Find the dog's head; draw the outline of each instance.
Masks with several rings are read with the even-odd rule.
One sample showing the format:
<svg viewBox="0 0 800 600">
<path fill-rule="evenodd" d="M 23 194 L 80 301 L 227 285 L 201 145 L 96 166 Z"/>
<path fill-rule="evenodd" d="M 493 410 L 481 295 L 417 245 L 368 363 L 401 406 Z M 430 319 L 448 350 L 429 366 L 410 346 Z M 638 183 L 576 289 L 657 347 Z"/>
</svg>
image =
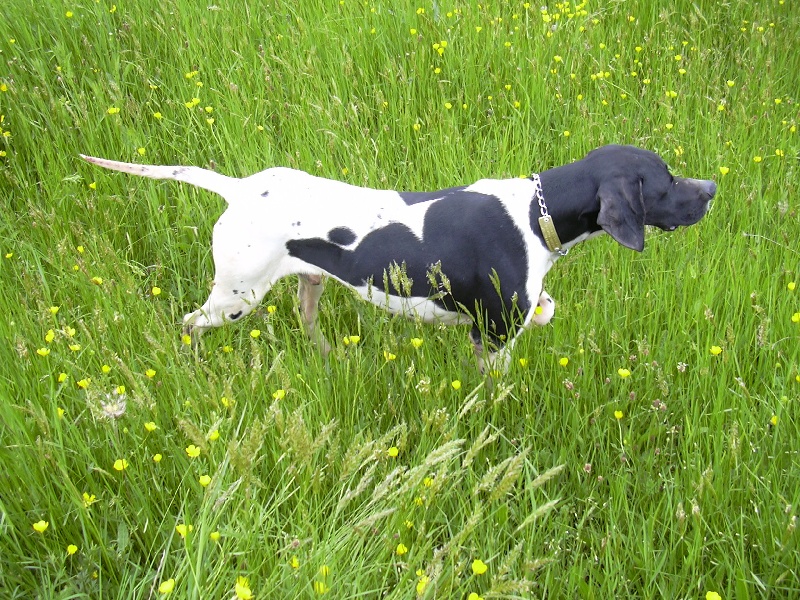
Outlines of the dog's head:
<svg viewBox="0 0 800 600">
<path fill-rule="evenodd" d="M 600 208 L 597 224 L 622 245 L 640 252 L 644 247 L 644 229 L 647 224 L 667 231 L 696 223 L 705 215 L 716 192 L 716 185 L 713 181 L 676 177 L 670 173 L 664 161 L 656 153 L 630 146 L 603 146 L 589 153 L 585 160 L 591 164 L 597 176 Z"/>
</svg>

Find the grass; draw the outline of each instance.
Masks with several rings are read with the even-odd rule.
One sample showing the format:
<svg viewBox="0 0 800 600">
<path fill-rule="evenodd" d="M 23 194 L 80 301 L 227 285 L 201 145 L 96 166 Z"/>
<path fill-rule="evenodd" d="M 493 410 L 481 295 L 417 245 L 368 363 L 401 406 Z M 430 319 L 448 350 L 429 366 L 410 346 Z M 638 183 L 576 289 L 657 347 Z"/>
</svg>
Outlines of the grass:
<svg viewBox="0 0 800 600">
<path fill-rule="evenodd" d="M 7 598 L 182 597 L 490 598 L 507 597 L 772 598 L 800 595 L 798 536 L 800 359 L 798 217 L 798 54 L 792 51 L 800 18 L 791 2 L 553 5 L 548 9 L 516 3 L 281 3 L 101 2 L 30 3 L 5 1 L 0 20 L 0 201 L 3 207 L 0 294 L 0 596 Z M 510 371 L 490 388 L 473 366 L 466 332 L 393 319 L 331 284 L 322 300 L 322 326 L 336 344 L 329 363 L 312 351 L 300 331 L 293 281 L 279 284 L 246 322 L 209 333 L 195 353 L 180 341 L 180 319 L 204 301 L 211 280 L 210 231 L 223 203 L 203 191 L 101 171 L 79 161 L 78 153 L 151 163 L 210 165 L 235 177 L 280 164 L 374 188 L 435 189 L 488 177 L 514 177 L 576 159 L 607 142 L 635 143 L 661 153 L 677 173 L 719 181 L 714 210 L 697 226 L 669 234 L 649 232 L 645 253 L 633 254 L 606 237 L 580 245 L 554 267 L 545 283 L 559 305 L 552 325 L 521 337 Z"/>
</svg>

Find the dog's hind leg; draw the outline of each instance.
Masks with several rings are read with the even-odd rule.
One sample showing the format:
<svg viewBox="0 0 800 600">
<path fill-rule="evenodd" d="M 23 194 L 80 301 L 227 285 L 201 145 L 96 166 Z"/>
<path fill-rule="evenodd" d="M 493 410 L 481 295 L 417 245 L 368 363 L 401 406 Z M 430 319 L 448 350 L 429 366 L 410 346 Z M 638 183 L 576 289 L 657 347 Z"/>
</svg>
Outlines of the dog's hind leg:
<svg viewBox="0 0 800 600">
<path fill-rule="evenodd" d="M 323 285 L 322 276 L 318 275 L 308 275 L 300 274 L 299 279 L 298 294 L 300 306 L 300 316 L 305 330 L 312 343 L 316 345 L 325 357 L 329 353 L 331 349 L 330 345 L 319 328 L 317 319 L 319 300 L 323 291 Z"/>
</svg>

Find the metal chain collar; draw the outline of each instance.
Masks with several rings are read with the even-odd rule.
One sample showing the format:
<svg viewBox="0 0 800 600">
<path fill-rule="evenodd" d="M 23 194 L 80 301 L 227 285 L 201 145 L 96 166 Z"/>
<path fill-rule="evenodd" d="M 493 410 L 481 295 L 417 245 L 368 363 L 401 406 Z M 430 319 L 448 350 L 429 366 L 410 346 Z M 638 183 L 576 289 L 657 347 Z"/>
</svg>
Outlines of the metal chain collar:
<svg viewBox="0 0 800 600">
<path fill-rule="evenodd" d="M 538 173 L 534 173 L 530 176 L 534 186 L 534 197 L 537 201 L 540 211 L 539 224 L 546 243 L 551 252 L 556 252 L 562 256 L 567 254 L 569 250 L 563 250 L 561 242 L 556 231 L 552 217 L 549 215 L 543 194 L 540 177 Z"/>
</svg>

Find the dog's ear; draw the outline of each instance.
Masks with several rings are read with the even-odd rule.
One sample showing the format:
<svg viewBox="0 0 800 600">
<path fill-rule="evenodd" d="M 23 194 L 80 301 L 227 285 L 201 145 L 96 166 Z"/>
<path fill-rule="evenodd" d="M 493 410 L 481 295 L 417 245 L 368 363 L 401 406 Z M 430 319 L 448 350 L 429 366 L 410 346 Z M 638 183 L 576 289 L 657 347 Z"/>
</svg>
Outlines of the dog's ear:
<svg viewBox="0 0 800 600">
<path fill-rule="evenodd" d="M 603 182 L 598 189 L 598 196 L 600 203 L 600 208 L 597 223 L 620 244 L 631 249 L 641 252 L 644 247 L 645 209 L 641 181 L 620 176 L 616 176 Z"/>
</svg>

